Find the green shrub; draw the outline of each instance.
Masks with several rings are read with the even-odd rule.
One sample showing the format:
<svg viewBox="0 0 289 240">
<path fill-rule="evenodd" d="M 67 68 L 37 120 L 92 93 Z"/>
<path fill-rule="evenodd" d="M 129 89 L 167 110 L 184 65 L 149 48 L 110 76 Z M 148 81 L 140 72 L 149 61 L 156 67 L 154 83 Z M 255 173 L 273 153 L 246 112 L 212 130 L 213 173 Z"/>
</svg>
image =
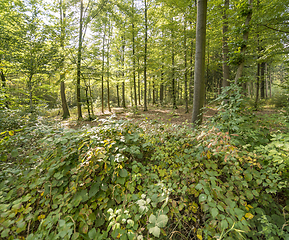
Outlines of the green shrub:
<svg viewBox="0 0 289 240">
<path fill-rule="evenodd" d="M 283 189 L 288 186 L 282 170 L 284 163 L 277 162 L 264 164 L 271 159 L 265 158 L 262 152 L 249 153 L 230 144 L 231 136 L 211 126 L 204 127 L 197 131 L 185 126 L 159 124 L 155 122 L 149 122 L 138 125 L 125 121 L 112 121 L 108 120 L 98 127 L 75 130 L 38 125 L 37 131 L 31 128 L 30 135 L 45 133 L 36 137 L 39 148 L 38 154 L 31 155 L 30 161 L 26 161 L 25 167 L 17 166 L 15 159 L 13 167 L 6 161 L 0 175 L 0 236 L 4 239 L 147 239 L 215 239 L 241 239 L 250 235 L 252 231 L 258 236 L 267 236 L 262 227 L 267 225 L 258 219 L 263 215 L 269 216 L 268 210 L 274 205 L 274 215 L 281 217 L 283 212 L 278 212 L 282 204 L 275 203 L 275 195 L 284 194 Z M 23 136 L 22 131 L 12 136 Z M 276 226 L 281 237 L 280 226 Z"/>
</svg>

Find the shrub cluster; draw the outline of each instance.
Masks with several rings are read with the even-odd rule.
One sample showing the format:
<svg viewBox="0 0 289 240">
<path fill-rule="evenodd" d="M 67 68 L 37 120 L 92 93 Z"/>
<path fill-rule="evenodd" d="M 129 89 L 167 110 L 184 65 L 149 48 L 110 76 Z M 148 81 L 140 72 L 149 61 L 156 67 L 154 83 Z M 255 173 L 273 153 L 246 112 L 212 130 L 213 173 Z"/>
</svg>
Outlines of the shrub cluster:
<svg viewBox="0 0 289 240">
<path fill-rule="evenodd" d="M 127 121 L 108 121 L 97 127 L 92 128 L 88 127 L 77 130 L 40 126 L 26 131 L 25 135 L 39 132 L 46 133 L 37 138 L 39 149 L 38 154 L 34 152 L 34 158 L 26 161 L 26 167 L 15 167 L 18 155 L 14 154 L 14 166 L 10 165 L 7 159 L 1 163 L 0 182 L 0 236 L 4 239 L 98 239 L 227 239 L 270 239 L 286 239 L 289 235 L 288 218 L 286 206 L 288 193 L 284 190 L 288 185 L 286 181 L 288 174 L 287 156 L 278 151 L 274 153 L 274 145 L 260 148 L 253 153 L 231 145 L 231 136 L 212 126 L 208 126 L 198 130 L 193 130 L 189 127 L 160 124 L 150 122 L 142 125 L 137 125 Z M 11 135 L 6 147 L 12 149 L 24 132 Z M 288 151 L 289 138 L 282 139 L 282 151 Z"/>
</svg>

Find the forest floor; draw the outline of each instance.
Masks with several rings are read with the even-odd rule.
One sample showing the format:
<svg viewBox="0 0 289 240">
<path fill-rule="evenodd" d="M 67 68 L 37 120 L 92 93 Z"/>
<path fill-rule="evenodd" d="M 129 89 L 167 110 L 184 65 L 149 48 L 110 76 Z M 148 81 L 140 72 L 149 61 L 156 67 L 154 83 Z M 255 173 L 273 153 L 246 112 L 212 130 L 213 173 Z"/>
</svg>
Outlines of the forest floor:
<svg viewBox="0 0 289 240">
<path fill-rule="evenodd" d="M 192 109 L 190 108 L 188 113 L 185 112 L 185 106 L 178 106 L 178 109 L 173 109 L 170 107 L 157 107 L 149 106 L 147 111 L 143 111 L 143 107 L 139 107 L 137 111 L 135 108 L 112 108 L 112 111 L 105 110 L 103 114 L 98 108 L 95 114 L 95 119 L 91 121 L 87 120 L 88 116 L 84 114 L 84 121 L 77 121 L 76 115 L 75 115 L 73 110 L 71 116 L 68 120 L 62 121 L 62 123 L 68 127 L 73 128 L 78 128 L 84 125 L 96 126 L 100 123 L 107 119 L 111 118 L 116 120 L 125 119 L 130 120 L 134 122 L 149 121 L 153 121 L 165 123 L 170 123 L 179 125 L 186 124 L 190 124 L 192 120 Z M 213 116 L 217 113 L 217 109 L 213 108 L 207 108 L 204 113 L 204 120 L 205 120 Z M 61 116 L 57 116 L 57 120 L 61 121 Z"/>
</svg>

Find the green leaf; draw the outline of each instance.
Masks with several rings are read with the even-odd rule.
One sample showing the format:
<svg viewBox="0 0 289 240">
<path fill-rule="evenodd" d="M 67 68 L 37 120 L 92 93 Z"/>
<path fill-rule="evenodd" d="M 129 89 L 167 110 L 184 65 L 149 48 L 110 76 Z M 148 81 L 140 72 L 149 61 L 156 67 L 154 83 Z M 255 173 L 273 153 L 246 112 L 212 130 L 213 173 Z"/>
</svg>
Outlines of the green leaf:
<svg viewBox="0 0 289 240">
<path fill-rule="evenodd" d="M 13 149 L 11 152 L 11 156 L 14 158 L 18 156 L 19 154 L 17 149 Z"/>
<path fill-rule="evenodd" d="M 7 237 L 10 231 L 9 227 L 8 229 L 5 229 L 1 234 L 2 239 L 3 238 Z"/>
<path fill-rule="evenodd" d="M 221 227 L 223 230 L 228 228 L 228 223 L 225 219 L 221 221 Z"/>
<path fill-rule="evenodd" d="M 236 214 L 239 220 L 241 220 L 245 213 L 244 211 L 238 208 L 235 208 L 234 211 Z"/>
<path fill-rule="evenodd" d="M 99 190 L 100 183 L 98 181 L 97 183 L 93 183 L 91 186 L 89 193 L 89 198 L 93 197 Z"/>
<path fill-rule="evenodd" d="M 92 229 L 88 232 L 88 235 L 91 240 L 92 239 L 96 239 L 96 237 L 97 233 L 95 228 L 94 228 Z"/>
<path fill-rule="evenodd" d="M 149 233 L 153 234 L 155 237 L 159 237 L 160 233 L 160 228 L 157 226 L 154 227 L 149 229 Z"/>
<path fill-rule="evenodd" d="M 202 202 L 206 200 L 207 199 L 207 195 L 203 194 L 200 194 L 199 197 L 199 202 Z"/>
<path fill-rule="evenodd" d="M 156 221 L 156 225 L 161 228 L 166 226 L 166 225 L 168 221 L 168 217 L 167 216 L 163 214 L 163 215 L 158 216 L 157 220 Z"/>
<path fill-rule="evenodd" d="M 157 223 L 156 222 L 156 216 L 152 214 L 151 214 L 149 218 L 149 222 L 153 224 Z"/>
<path fill-rule="evenodd" d="M 212 217 L 214 218 L 219 214 L 219 210 L 216 208 L 212 208 L 211 211 Z"/>
<path fill-rule="evenodd" d="M 126 177 L 128 176 L 128 173 L 126 169 L 121 169 L 119 173 L 121 177 L 125 178 Z"/>
<path fill-rule="evenodd" d="M 72 240 L 76 240 L 79 239 L 79 235 L 81 235 L 77 232 L 75 232 L 72 236 Z"/>
</svg>

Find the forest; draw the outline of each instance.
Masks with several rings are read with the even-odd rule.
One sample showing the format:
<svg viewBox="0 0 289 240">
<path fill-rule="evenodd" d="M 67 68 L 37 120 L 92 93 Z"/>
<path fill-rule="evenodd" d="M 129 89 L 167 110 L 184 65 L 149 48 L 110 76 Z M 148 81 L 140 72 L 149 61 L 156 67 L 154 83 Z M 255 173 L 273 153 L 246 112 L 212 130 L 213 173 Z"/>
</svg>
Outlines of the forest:
<svg viewBox="0 0 289 240">
<path fill-rule="evenodd" d="M 49 239 L 144 240 L 162 239 L 179 240 L 289 240 L 289 43 L 289 0 L 63 0 L 0 0 L 0 239 L 37 240 Z"/>
</svg>

